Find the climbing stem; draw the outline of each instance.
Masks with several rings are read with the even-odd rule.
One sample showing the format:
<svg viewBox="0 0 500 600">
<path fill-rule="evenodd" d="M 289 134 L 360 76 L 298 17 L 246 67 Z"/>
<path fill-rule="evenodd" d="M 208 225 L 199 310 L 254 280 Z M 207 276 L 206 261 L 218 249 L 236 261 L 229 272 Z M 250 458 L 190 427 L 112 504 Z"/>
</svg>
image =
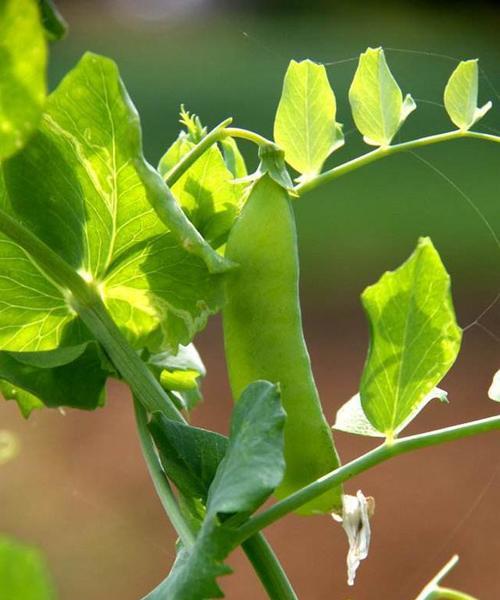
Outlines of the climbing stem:
<svg viewBox="0 0 500 600">
<path fill-rule="evenodd" d="M 294 190 L 299 196 L 303 194 L 340 177 L 372 163 L 385 157 L 431 145 L 463 138 L 478 139 L 496 143 L 500 143 L 500 136 L 477 132 L 457 130 L 449 132 L 433 135 L 401 143 L 379 148 L 317 175 L 295 186 Z"/>
<path fill-rule="evenodd" d="M 189 548 L 194 544 L 195 536 L 182 514 L 175 496 L 164 473 L 150 435 L 147 425 L 147 414 L 141 402 L 134 398 L 134 404 L 137 428 L 144 458 L 146 463 L 157 494 L 173 526 L 182 542 L 185 548 Z"/>
<path fill-rule="evenodd" d="M 246 521 L 239 529 L 239 537 L 242 541 L 314 499 L 320 496 L 328 490 L 341 484 L 355 476 L 395 456 L 411 451 L 459 439 L 494 430 L 500 429 L 500 415 L 411 436 L 397 439 L 390 444 L 385 443 L 322 477 Z"/>
</svg>

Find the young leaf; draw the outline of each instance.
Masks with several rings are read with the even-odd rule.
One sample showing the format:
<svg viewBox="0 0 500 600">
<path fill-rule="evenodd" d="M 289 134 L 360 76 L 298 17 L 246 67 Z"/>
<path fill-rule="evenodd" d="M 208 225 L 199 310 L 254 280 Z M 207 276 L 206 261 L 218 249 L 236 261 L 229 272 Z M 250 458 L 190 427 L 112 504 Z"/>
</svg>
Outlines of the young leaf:
<svg viewBox="0 0 500 600">
<path fill-rule="evenodd" d="M 188 343 L 220 304 L 219 278 L 209 274 L 202 260 L 187 253 L 159 220 L 147 199 L 165 192 L 162 179 L 145 161 L 142 153 L 140 127 L 137 114 L 120 80 L 117 68 L 111 60 L 87 53 L 49 97 L 42 125 L 27 147 L 3 165 L 7 194 L 0 194 L 0 204 L 28 227 L 88 280 L 98 287 L 114 319 L 130 341 L 139 347 L 147 345 L 153 350 L 176 347 L 180 343 Z M 13 351 L 33 351 L 54 349 L 60 345 L 77 345 L 89 334 L 82 328 L 68 302 L 65 291 L 57 288 L 36 265 L 36 257 L 29 257 L 7 238 L 0 238 L 2 269 L 0 280 L 0 348 Z"/>
<path fill-rule="evenodd" d="M 320 171 L 323 164 L 330 154 L 343 143 L 336 120 L 336 100 L 328 80 L 325 67 L 308 60 L 297 62 L 292 59 L 286 72 L 283 88 L 274 123 L 274 137 L 277 144 L 284 150 L 286 161 L 305 178 L 315 175 Z"/>
<path fill-rule="evenodd" d="M 33 353 L 18 353 L 0 352 L 0 391 L 6 400 L 15 400 L 24 416 L 28 417 L 34 408 L 51 407 L 68 407 L 86 410 L 93 410 L 105 403 L 105 384 L 110 372 L 106 367 L 107 363 L 98 345 L 92 342 L 87 344 L 66 348 L 62 351 L 53 351 Z"/>
<path fill-rule="evenodd" d="M 158 449 L 159 455 L 165 472 L 182 494 L 189 498 L 199 498 L 206 504 L 208 492 L 218 467 L 226 451 L 228 442 L 226 437 L 214 432 L 194 427 L 167 419 L 162 415 L 156 414 L 150 423 L 149 428 Z"/>
<path fill-rule="evenodd" d="M 371 340 L 367 359 L 362 376 L 360 388 L 361 401 L 364 412 L 373 426 L 388 437 L 394 436 L 399 428 L 445 375 L 454 362 L 459 351 L 461 338 L 461 330 L 456 323 L 450 292 L 450 279 L 430 238 L 421 238 L 415 251 L 405 263 L 395 271 L 385 273 L 377 283 L 365 289 L 362 295 L 363 306 L 370 322 Z"/>
<path fill-rule="evenodd" d="M 407 117 L 416 107 L 415 103 L 409 94 L 403 99 L 402 93 L 387 64 L 384 53 L 382 48 L 368 48 L 360 57 L 357 69 L 349 91 L 349 99 L 355 124 L 363 136 L 367 144 L 378 146 L 388 146 Z"/>
<path fill-rule="evenodd" d="M 487 102 L 482 108 L 478 107 L 478 60 L 461 61 L 451 75 L 446 85 L 444 93 L 444 102 L 447 113 L 454 124 L 460 129 L 466 131 L 475 123 L 480 119 L 491 109 L 492 105 L 491 101 Z"/>
<path fill-rule="evenodd" d="M 337 411 L 335 424 L 333 426 L 334 429 L 348 433 L 374 437 L 384 437 L 384 434 L 377 430 L 373 426 L 367 418 L 362 407 L 360 394 L 358 392 Z M 415 408 L 401 424 L 395 429 L 395 435 L 399 434 L 421 411 L 431 400 L 436 398 L 443 402 L 448 402 L 447 392 L 438 388 L 434 388 Z"/>
<path fill-rule="evenodd" d="M 230 137 L 228 137 L 221 140 L 220 144 L 223 152 L 224 160 L 228 169 L 231 173 L 234 179 L 241 179 L 247 176 L 248 173 L 245 161 L 241 153 L 235 140 Z"/>
<path fill-rule="evenodd" d="M 19 150 L 33 133 L 39 123 L 46 94 L 46 69 L 47 53 L 45 37 L 36 0 L 3 0 L 0 6 L 0 159 L 5 159 Z"/>
<path fill-rule="evenodd" d="M 172 190 L 182 208 L 190 220 L 207 241 L 216 247 L 225 241 L 226 237 L 241 209 L 243 202 L 243 185 L 233 183 L 233 176 L 231 172 L 226 166 L 222 155 L 217 145 L 213 145 L 200 157 L 174 185 Z"/>
<path fill-rule="evenodd" d="M 46 36 L 49 41 L 57 41 L 64 38 L 67 32 L 68 26 L 65 20 L 60 13 L 52 0 L 39 0 L 42 21 L 45 31 Z"/>
<path fill-rule="evenodd" d="M 19 543 L 3 536 L 0 540 L 0 597 L 6 600 L 54 600 L 55 596 L 53 585 L 46 569 L 45 563 L 40 554 L 36 549 Z"/>
<path fill-rule="evenodd" d="M 207 507 L 209 513 L 223 513 L 252 512 L 269 497 L 282 480 L 285 467 L 283 454 L 284 440 L 283 432 L 286 416 L 281 404 L 279 391 L 277 386 L 265 381 L 258 381 L 247 386 L 233 409 L 229 442 L 227 451 L 218 469 L 214 480 L 210 488 Z"/>
</svg>

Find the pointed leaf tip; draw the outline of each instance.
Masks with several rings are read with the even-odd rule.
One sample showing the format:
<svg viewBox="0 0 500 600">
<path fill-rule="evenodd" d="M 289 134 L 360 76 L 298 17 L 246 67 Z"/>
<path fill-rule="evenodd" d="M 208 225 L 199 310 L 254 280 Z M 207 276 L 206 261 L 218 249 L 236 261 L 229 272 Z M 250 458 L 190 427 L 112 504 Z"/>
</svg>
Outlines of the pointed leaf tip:
<svg viewBox="0 0 500 600">
<path fill-rule="evenodd" d="M 414 252 L 406 262 L 393 272 L 386 272 L 377 283 L 365 289 L 362 295 L 362 303 L 370 323 L 371 335 L 369 351 L 361 381 L 360 392 L 363 410 L 371 424 L 379 431 L 388 436 L 393 436 L 401 425 L 418 407 L 449 370 L 458 355 L 461 339 L 461 330 L 457 324 L 450 294 L 450 279 L 435 248 L 429 238 L 421 238 Z"/>
<path fill-rule="evenodd" d="M 379 48 L 369 48 L 361 54 L 355 75 L 349 91 L 349 99 L 355 124 L 362 135 L 366 143 L 377 146 L 388 146 L 395 135 L 410 113 L 415 110 L 416 104 L 409 93 L 404 99 L 400 88 L 388 67 L 383 49 Z"/>
<path fill-rule="evenodd" d="M 444 93 L 444 102 L 446 110 L 452 122 L 460 129 L 465 131 L 469 129 L 487 113 L 492 106 L 491 100 L 481 107 L 478 107 L 478 90 L 479 72 L 477 59 L 461 61 L 451 75 L 446 85 Z"/>
</svg>

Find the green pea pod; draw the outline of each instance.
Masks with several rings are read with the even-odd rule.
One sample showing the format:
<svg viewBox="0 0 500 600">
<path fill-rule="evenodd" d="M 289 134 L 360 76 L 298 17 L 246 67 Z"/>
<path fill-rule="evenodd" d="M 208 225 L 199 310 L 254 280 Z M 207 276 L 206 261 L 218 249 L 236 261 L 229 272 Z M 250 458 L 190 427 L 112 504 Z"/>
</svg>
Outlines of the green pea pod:
<svg viewBox="0 0 500 600">
<path fill-rule="evenodd" d="M 227 275 L 227 299 L 223 314 L 225 345 L 230 382 L 234 398 L 238 398 L 245 387 L 253 381 L 261 379 L 280 384 L 282 402 L 287 415 L 285 430 L 285 449 L 286 469 L 285 478 L 275 494 L 280 498 L 284 497 L 339 466 L 339 459 L 333 442 L 331 430 L 324 417 L 312 373 L 310 360 L 303 336 L 298 289 L 299 272 L 295 221 L 289 198 L 285 190 L 265 174 L 255 185 L 239 218 L 232 229 L 227 243 L 226 258 L 239 264 L 239 268 Z M 336 488 L 304 506 L 299 512 L 305 514 L 333 512 L 340 509 L 342 489 Z"/>
</svg>

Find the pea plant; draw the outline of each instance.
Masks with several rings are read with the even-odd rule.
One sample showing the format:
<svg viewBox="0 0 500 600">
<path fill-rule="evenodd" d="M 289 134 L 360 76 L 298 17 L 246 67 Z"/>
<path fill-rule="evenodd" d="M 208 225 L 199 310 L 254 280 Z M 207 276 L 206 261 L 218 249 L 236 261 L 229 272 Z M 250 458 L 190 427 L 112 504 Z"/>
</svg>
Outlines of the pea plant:
<svg viewBox="0 0 500 600">
<path fill-rule="evenodd" d="M 358 565 L 368 555 L 374 500 L 360 492 L 346 495 L 343 485 L 361 473 L 403 453 L 500 428 L 500 415 L 403 437 L 402 430 L 434 397 L 445 401 L 447 393 L 437 387 L 459 354 L 462 331 L 456 321 L 450 291 L 450 278 L 430 238 L 421 237 L 407 261 L 364 290 L 361 299 L 370 327 L 370 343 L 358 393 L 339 409 L 332 427 L 323 412 L 303 334 L 298 290 L 299 268 L 293 205 L 317 187 L 394 154 L 452 140 L 473 138 L 499 144 L 498 136 L 472 129 L 492 105 L 478 106 L 478 64 L 474 59 L 458 63 L 444 90 L 444 105 L 453 125 L 450 131 L 399 143 L 392 140 L 417 106 L 409 93 L 404 97 L 379 47 L 362 53 L 348 94 L 356 127 L 372 150 L 324 171 L 325 160 L 345 143 L 341 124 L 337 122 L 336 99 L 323 65 L 307 60 L 289 63 L 274 123 L 274 140 L 232 125 L 230 117 L 209 131 L 195 115 L 181 109 L 182 131 L 154 169 L 143 156 L 139 117 L 112 60 L 88 52 L 48 96 L 45 77 L 48 43 L 64 36 L 66 25 L 50 0 L 2 0 L 0 6 L 0 390 L 6 400 L 14 400 L 25 418 L 35 409 L 63 407 L 91 411 L 105 404 L 107 379 L 120 379 L 130 387 L 144 457 L 158 496 L 178 536 L 177 557 L 168 576 L 143 600 L 200 600 L 223 597 L 218 578 L 231 572 L 225 561 L 234 548 L 242 546 L 270 599 L 296 600 L 296 593 L 262 531 L 293 511 L 302 515 L 334 515 L 348 536 L 347 578 L 353 585 Z M 228 375 L 235 403 L 229 437 L 190 425 L 191 414 L 200 400 L 204 366 L 192 342 L 212 314 L 222 311 Z M 38 559 L 7 539 L 0 541 L 0 597 L 13 600 L 54 598 Z M 334 447 L 333 429 L 381 439 L 379 446 L 345 464 Z M 442 580 L 456 562 L 455 556 L 418 596 L 419 600 L 472 597 L 442 586 Z M 241 140 L 255 145 L 260 163 L 256 172 L 249 174 L 238 144 Z M 499 375 L 488 394 L 499 401 Z"/>
</svg>

